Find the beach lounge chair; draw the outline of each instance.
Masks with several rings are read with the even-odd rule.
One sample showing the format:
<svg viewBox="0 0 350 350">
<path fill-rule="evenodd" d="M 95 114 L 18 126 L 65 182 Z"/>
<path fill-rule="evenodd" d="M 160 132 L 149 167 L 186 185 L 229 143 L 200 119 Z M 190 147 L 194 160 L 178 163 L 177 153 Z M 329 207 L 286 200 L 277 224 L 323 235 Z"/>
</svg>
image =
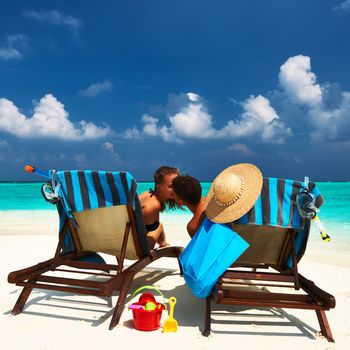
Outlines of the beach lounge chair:
<svg viewBox="0 0 350 350">
<path fill-rule="evenodd" d="M 211 330 L 211 301 L 221 304 L 255 307 L 265 307 L 305 309 L 315 310 L 321 330 L 322 335 L 326 337 L 328 341 L 334 342 L 330 327 L 328 323 L 325 311 L 335 307 L 335 298 L 331 295 L 319 288 L 311 281 L 302 276 L 298 271 L 298 263 L 304 254 L 309 237 L 310 227 L 310 219 L 306 219 L 301 216 L 296 205 L 296 195 L 308 186 L 315 199 L 315 205 L 318 209 L 323 203 L 323 197 L 313 182 L 308 183 L 271 178 L 264 178 L 262 192 L 254 207 L 245 215 L 231 224 L 233 230 L 249 243 L 249 247 L 220 278 L 213 289 L 211 295 L 206 298 L 206 312 L 204 330 L 203 335 L 208 336 Z"/>
<path fill-rule="evenodd" d="M 85 171 L 50 171 L 47 176 L 49 180 L 48 187 L 52 190 L 44 189 L 44 192 L 51 202 L 56 202 L 60 220 L 59 239 L 56 251 L 53 258 L 28 268 L 12 272 L 8 276 L 8 282 L 24 287 L 12 311 L 13 316 L 21 313 L 31 291 L 35 288 L 73 293 L 107 297 L 112 295 L 114 291 L 119 290 L 119 295 L 110 324 L 109 329 L 113 329 L 118 323 L 122 314 L 128 292 L 135 275 L 149 264 L 162 257 L 171 257 L 178 258 L 183 248 L 174 246 L 151 250 L 148 243 L 139 199 L 136 192 L 137 184 L 133 177 L 127 172 L 117 172 Z M 116 257 L 116 264 L 106 264 L 98 252 L 112 255 Z M 89 278 L 77 278 L 57 276 L 63 272 L 67 272 L 75 276 L 83 274 L 89 274 Z M 137 260 L 128 267 L 124 266 L 124 259 Z"/>
</svg>

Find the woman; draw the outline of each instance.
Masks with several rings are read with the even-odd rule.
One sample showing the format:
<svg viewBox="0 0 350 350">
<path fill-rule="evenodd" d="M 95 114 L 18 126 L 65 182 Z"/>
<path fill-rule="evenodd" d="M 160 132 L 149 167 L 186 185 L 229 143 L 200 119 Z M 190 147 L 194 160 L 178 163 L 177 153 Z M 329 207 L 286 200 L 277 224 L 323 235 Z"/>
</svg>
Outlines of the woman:
<svg viewBox="0 0 350 350">
<path fill-rule="evenodd" d="M 179 170 L 173 167 L 161 166 L 154 174 L 155 189 L 144 192 L 139 196 L 141 202 L 142 212 L 143 214 L 150 246 L 153 248 L 156 242 L 161 248 L 169 245 L 166 240 L 163 225 L 159 222 L 160 212 L 164 211 L 167 205 L 170 209 L 174 209 L 177 205 L 173 199 L 172 180 L 179 175 Z"/>
</svg>

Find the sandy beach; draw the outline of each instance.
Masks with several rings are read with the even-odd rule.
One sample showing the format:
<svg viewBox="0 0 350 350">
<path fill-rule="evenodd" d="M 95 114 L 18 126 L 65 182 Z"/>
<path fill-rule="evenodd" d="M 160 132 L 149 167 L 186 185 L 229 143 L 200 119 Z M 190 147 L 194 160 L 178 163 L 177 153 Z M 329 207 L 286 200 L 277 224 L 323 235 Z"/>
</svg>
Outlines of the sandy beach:
<svg viewBox="0 0 350 350">
<path fill-rule="evenodd" d="M 3 349 L 60 349 L 65 346 L 87 349 L 97 349 L 101 347 L 117 347 L 124 346 L 130 349 L 139 349 L 146 346 L 158 349 L 215 349 L 233 347 L 251 349 L 259 348 L 280 349 L 348 349 L 350 325 L 350 259 L 343 255 L 337 260 L 337 254 L 319 246 L 309 244 L 307 251 L 299 266 L 299 271 L 306 277 L 312 280 L 321 288 L 334 295 L 337 303 L 336 308 L 327 312 L 328 318 L 336 343 L 330 343 L 318 333 L 319 327 L 315 311 L 272 308 L 263 309 L 242 307 L 226 307 L 214 305 L 212 333 L 208 338 L 201 336 L 204 319 L 204 301 L 193 296 L 179 273 L 176 261 L 167 257 L 148 266 L 133 282 L 132 291 L 145 284 L 152 284 L 161 290 L 166 297 L 175 296 L 178 302 L 175 308 L 175 316 L 179 325 L 178 333 L 162 333 L 161 329 L 150 332 L 143 332 L 134 330 L 131 311 L 125 309 L 120 322 L 112 331 L 108 330 L 111 314 L 111 300 L 89 296 L 78 296 L 66 293 L 34 290 L 31 295 L 22 314 L 15 316 L 11 316 L 11 310 L 20 293 L 21 288 L 7 283 L 7 275 L 11 271 L 30 266 L 53 256 L 57 242 L 57 214 L 53 212 L 38 212 L 36 217 L 26 217 L 12 213 L 0 219 L 0 243 L 2 248 L 0 276 L 1 286 L 1 313 L 0 324 L 2 331 L 1 343 Z M 189 240 L 185 231 L 186 215 L 175 222 L 164 220 L 170 242 L 185 246 Z M 162 322 L 169 316 L 163 312 Z M 117 294 L 112 299 L 112 303 L 116 304 Z M 104 257 L 113 263 L 113 257 Z"/>
</svg>

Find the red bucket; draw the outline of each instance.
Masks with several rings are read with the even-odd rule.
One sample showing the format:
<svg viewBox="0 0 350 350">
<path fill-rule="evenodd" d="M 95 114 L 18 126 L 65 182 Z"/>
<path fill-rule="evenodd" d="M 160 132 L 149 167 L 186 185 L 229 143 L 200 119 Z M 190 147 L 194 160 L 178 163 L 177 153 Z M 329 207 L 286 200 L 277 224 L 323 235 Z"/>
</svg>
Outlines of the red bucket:
<svg viewBox="0 0 350 350">
<path fill-rule="evenodd" d="M 160 322 L 162 314 L 162 310 L 166 308 L 165 307 L 162 303 L 157 303 L 156 301 L 156 309 L 154 310 L 136 309 L 132 309 L 133 316 L 135 329 L 142 331 L 150 331 L 158 329 L 160 326 Z M 139 303 L 135 303 L 132 305 L 143 305 L 143 303 L 137 302 Z"/>
<path fill-rule="evenodd" d="M 165 305 L 156 301 L 152 293 L 143 293 L 140 297 L 138 302 L 133 303 L 129 307 L 132 311 L 135 329 L 142 331 L 150 331 L 158 329 L 160 326 L 160 322 L 162 314 L 162 310 L 165 310 Z M 133 297 L 139 292 L 144 289 L 149 289 L 156 290 L 162 297 L 163 295 L 159 290 L 152 286 L 144 286 L 135 291 L 132 296 Z M 147 308 L 146 306 L 148 303 L 153 304 L 151 308 Z"/>
</svg>

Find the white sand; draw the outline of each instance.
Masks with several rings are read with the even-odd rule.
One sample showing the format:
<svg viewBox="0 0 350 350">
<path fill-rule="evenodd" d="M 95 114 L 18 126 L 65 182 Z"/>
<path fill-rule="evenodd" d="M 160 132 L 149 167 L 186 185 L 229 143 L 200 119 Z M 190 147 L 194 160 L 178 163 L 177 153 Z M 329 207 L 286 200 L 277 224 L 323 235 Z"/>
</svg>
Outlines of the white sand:
<svg viewBox="0 0 350 350">
<path fill-rule="evenodd" d="M 204 301 L 194 297 L 179 275 L 175 259 L 162 259 L 149 266 L 144 273 L 139 274 L 133 283 L 132 290 L 142 285 L 153 284 L 163 291 L 167 297 L 174 295 L 178 301 L 175 310 L 175 317 L 180 325 L 177 333 L 162 333 L 161 329 L 150 332 L 141 332 L 133 329 L 131 312 L 126 309 L 118 326 L 111 331 L 108 330 L 111 314 L 111 308 L 107 300 L 91 296 L 78 296 L 64 293 L 34 290 L 30 296 L 23 313 L 16 316 L 11 316 L 11 310 L 20 293 L 21 288 L 7 283 L 7 275 L 11 271 L 30 266 L 47 259 L 53 257 L 57 242 L 57 213 L 38 213 L 37 217 L 28 217 L 11 212 L 0 218 L 0 243 L 2 248 L 0 273 L 1 289 L 1 313 L 0 324 L 2 349 L 60 349 L 64 347 L 84 349 L 116 348 L 139 349 L 147 348 L 164 349 L 223 349 L 234 348 L 254 349 L 258 347 L 264 349 L 348 349 L 350 325 L 350 259 L 343 255 L 341 259 L 336 259 L 337 254 L 331 248 L 314 249 L 310 244 L 307 251 L 299 266 L 299 272 L 336 297 L 337 307 L 327 313 L 328 318 L 336 343 L 329 343 L 322 337 L 317 334 L 319 327 L 315 312 L 307 310 L 279 309 L 263 309 L 214 306 L 214 311 L 211 337 L 206 338 L 201 335 L 204 319 Z M 185 231 L 186 216 L 175 221 L 167 217 L 163 217 L 170 242 L 185 245 L 189 240 Z M 163 311 L 163 321 L 168 315 Z M 116 303 L 117 295 L 111 300 Z"/>
</svg>

